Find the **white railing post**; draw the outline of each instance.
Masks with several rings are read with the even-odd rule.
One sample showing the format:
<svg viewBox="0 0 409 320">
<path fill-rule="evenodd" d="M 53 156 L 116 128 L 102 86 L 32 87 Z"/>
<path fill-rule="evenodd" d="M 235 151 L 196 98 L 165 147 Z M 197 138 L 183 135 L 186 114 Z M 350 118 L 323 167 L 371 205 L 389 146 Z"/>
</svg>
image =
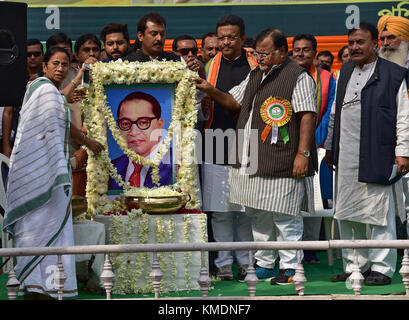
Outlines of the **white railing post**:
<svg viewBox="0 0 409 320">
<path fill-rule="evenodd" d="M 58 255 L 57 269 L 54 275 L 54 279 L 58 295 L 58 300 L 62 300 L 64 285 L 67 278 L 64 272 L 61 255 Z"/>
<path fill-rule="evenodd" d="M 209 289 L 211 282 L 211 280 L 209 276 L 209 273 L 206 267 L 205 260 L 205 251 L 201 251 L 201 266 L 200 275 L 198 281 L 197 281 L 200 287 L 201 292 L 203 297 L 209 296 L 208 295 Z"/>
<path fill-rule="evenodd" d="M 114 276 L 115 276 L 112 270 L 112 266 L 109 259 L 109 254 L 105 254 L 105 257 L 104 270 L 101 274 L 101 278 L 104 284 L 104 287 L 106 292 L 106 296 L 107 300 L 111 300 L 111 293 L 113 286 Z"/>
<path fill-rule="evenodd" d="M 362 287 L 362 283 L 364 279 L 363 275 L 360 272 L 360 270 L 358 262 L 357 250 L 355 247 L 353 250 L 354 260 L 354 262 L 352 268 L 352 272 L 349 278 L 348 278 L 352 285 L 352 288 L 355 293 L 356 296 L 360 295 L 360 292 Z"/>
<path fill-rule="evenodd" d="M 157 253 L 155 250 L 153 253 L 153 257 L 152 270 L 150 273 L 150 277 L 151 277 L 154 289 L 155 297 L 155 298 L 159 298 L 159 295 L 160 283 L 163 276 L 163 274 L 160 268 L 160 265 L 158 260 Z"/>
<path fill-rule="evenodd" d="M 18 289 L 19 291 L 20 283 L 16 277 L 16 275 L 14 269 L 13 261 L 13 257 L 10 257 L 10 269 L 8 277 L 8 281 L 6 285 L 9 300 L 16 300 Z"/>
<path fill-rule="evenodd" d="M 402 264 L 401 268 L 399 272 L 401 274 L 403 282 L 405 287 L 407 297 L 409 294 L 409 260 L 408 249 L 405 248 L 404 251 L 404 256 L 402 260 Z"/>
<path fill-rule="evenodd" d="M 251 249 L 249 252 L 249 267 L 248 267 L 246 276 L 244 281 L 247 284 L 250 297 L 255 297 L 256 291 L 256 287 L 258 282 L 258 278 L 255 273 L 255 270 L 253 264 L 254 264 L 253 259 L 253 253 Z"/>
<path fill-rule="evenodd" d="M 293 283 L 296 290 L 300 296 L 303 296 L 304 294 L 304 284 L 307 280 L 305 276 L 304 270 L 301 257 L 301 249 L 297 250 L 298 259 L 298 263 L 297 268 L 295 274 L 293 278 Z"/>
</svg>

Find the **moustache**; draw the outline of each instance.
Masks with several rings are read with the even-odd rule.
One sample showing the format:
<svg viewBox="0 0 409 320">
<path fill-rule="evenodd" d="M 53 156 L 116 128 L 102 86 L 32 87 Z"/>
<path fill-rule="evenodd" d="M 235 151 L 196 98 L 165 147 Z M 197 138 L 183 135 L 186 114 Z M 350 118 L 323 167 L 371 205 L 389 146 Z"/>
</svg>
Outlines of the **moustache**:
<svg viewBox="0 0 409 320">
<path fill-rule="evenodd" d="M 384 45 L 386 46 L 383 46 L 379 49 L 382 51 L 389 50 L 394 51 L 398 49 L 400 47 L 398 46 Z"/>
<path fill-rule="evenodd" d="M 163 46 L 163 43 L 159 41 L 153 43 L 154 46 L 158 45 Z"/>
<path fill-rule="evenodd" d="M 353 51 L 352 50 L 351 55 L 359 54 L 363 54 L 363 52 L 359 50 L 355 51 Z"/>
</svg>

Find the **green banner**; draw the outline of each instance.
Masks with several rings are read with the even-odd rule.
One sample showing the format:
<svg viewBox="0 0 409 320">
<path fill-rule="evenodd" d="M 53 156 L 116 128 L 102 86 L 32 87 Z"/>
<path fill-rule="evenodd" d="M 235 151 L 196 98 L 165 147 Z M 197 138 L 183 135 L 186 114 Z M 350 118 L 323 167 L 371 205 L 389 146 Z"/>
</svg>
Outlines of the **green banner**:
<svg viewBox="0 0 409 320">
<path fill-rule="evenodd" d="M 125 3 L 125 0 L 113 1 L 50 1 L 58 6 L 48 6 L 44 4 L 48 1 L 33 1 L 27 1 L 31 5 L 28 9 L 28 37 L 37 38 L 44 41 L 52 34 L 58 32 L 64 32 L 74 40 L 82 34 L 90 32 L 99 36 L 100 31 L 107 22 L 116 22 L 127 23 L 131 39 L 136 39 L 137 22 L 144 14 L 155 11 L 163 15 L 167 21 L 167 38 L 171 39 L 182 34 L 189 34 L 199 39 L 207 32 L 214 31 L 217 20 L 225 14 L 235 14 L 240 16 L 245 20 L 247 36 L 254 37 L 262 30 L 269 27 L 275 27 L 285 32 L 287 36 L 293 36 L 298 33 L 311 33 L 317 36 L 346 35 L 348 23 L 355 16 L 361 21 L 368 21 L 376 24 L 380 16 L 385 14 L 409 17 L 409 1 L 351 1 L 271 3 L 261 3 L 253 4 L 243 3 L 227 4 L 191 3 L 167 5 L 168 4 L 119 6 L 101 6 L 107 3 Z M 83 4 L 87 2 L 90 6 L 73 6 L 77 4 Z"/>
</svg>

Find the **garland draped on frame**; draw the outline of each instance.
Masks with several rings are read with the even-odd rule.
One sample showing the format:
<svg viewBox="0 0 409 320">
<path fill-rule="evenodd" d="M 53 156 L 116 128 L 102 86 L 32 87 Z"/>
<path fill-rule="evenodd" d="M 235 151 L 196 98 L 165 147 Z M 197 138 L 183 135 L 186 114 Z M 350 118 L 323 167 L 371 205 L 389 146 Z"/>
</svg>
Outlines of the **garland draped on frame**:
<svg viewBox="0 0 409 320">
<path fill-rule="evenodd" d="M 119 60 L 107 63 L 100 62 L 93 65 L 91 70 L 92 78 L 87 97 L 82 103 L 82 109 L 84 117 L 84 125 L 89 137 L 97 140 L 105 146 L 105 150 L 96 156 L 88 149 L 86 197 L 88 204 L 87 215 L 92 219 L 98 214 L 103 214 L 107 212 L 117 212 L 126 210 L 120 201 L 109 201 L 106 194 L 110 175 L 124 190 L 128 194 L 143 196 L 161 195 L 190 194 L 190 199 L 186 205 L 186 209 L 196 209 L 200 207 L 196 177 L 196 165 L 194 161 L 195 143 L 196 134 L 194 129 L 196 125 L 197 117 L 196 101 L 195 97 L 196 91 L 194 80 L 197 76 L 196 72 L 189 70 L 184 62 L 154 61 L 141 63 L 124 61 Z M 146 159 L 127 148 L 127 143 L 120 133 L 107 101 L 104 86 L 112 84 L 123 84 L 130 85 L 139 83 L 165 83 L 176 84 L 175 93 L 175 100 L 172 111 L 172 118 L 167 135 L 153 159 Z M 107 137 L 107 127 L 109 127 L 115 140 L 130 160 L 143 165 L 152 167 L 152 180 L 159 188 L 134 188 L 122 179 L 112 164 L 108 154 Z M 177 159 L 179 165 L 176 176 L 176 183 L 170 186 L 159 186 L 159 165 L 163 157 L 169 149 L 172 138 L 175 139 L 178 134 L 178 147 L 180 151 L 180 159 Z"/>
</svg>

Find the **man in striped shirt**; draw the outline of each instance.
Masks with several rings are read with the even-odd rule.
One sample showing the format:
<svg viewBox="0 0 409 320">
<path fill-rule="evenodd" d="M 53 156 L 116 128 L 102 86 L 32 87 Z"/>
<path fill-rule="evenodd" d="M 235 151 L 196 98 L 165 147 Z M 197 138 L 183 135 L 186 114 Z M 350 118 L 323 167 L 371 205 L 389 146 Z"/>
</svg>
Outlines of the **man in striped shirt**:
<svg viewBox="0 0 409 320">
<path fill-rule="evenodd" d="M 232 110 L 240 110 L 236 135 L 239 144 L 238 162 L 232 170 L 230 182 L 231 186 L 230 201 L 245 206 L 246 212 L 252 219 L 254 241 L 301 241 L 303 232 L 303 220 L 300 214 L 301 209 L 313 213 L 313 176 L 317 168 L 316 153 L 314 137 L 316 110 L 316 97 L 314 81 L 304 69 L 288 58 L 288 47 L 285 35 L 279 30 L 270 28 L 263 31 L 256 38 L 256 55 L 259 65 L 247 77 L 243 82 L 226 93 L 221 92 L 202 79 L 197 79 L 197 87 L 205 92 L 225 107 Z M 297 265 L 297 254 L 295 250 L 279 250 L 280 262 L 278 275 L 271 271 L 271 284 L 291 284 Z M 258 250 L 255 255 L 257 267 L 272 271 L 277 270 L 276 261 L 278 256 L 276 251 Z"/>
</svg>

